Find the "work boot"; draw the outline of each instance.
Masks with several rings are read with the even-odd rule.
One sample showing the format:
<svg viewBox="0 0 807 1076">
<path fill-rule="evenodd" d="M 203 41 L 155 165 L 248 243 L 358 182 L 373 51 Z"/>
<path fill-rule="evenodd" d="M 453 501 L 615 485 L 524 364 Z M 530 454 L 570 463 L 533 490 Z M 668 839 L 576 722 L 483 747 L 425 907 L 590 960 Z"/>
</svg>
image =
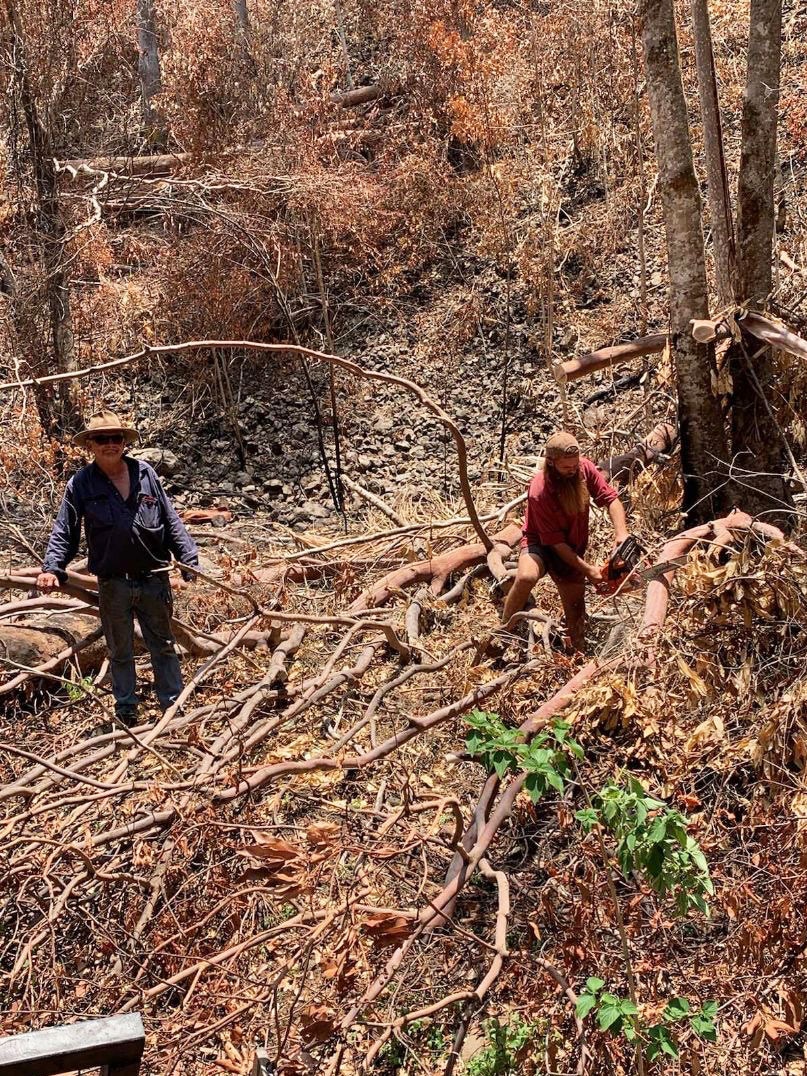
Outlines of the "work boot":
<svg viewBox="0 0 807 1076">
<path fill-rule="evenodd" d="M 138 723 L 138 710 L 136 706 L 123 707 L 116 708 L 115 715 L 119 722 L 128 728 L 134 728 Z"/>
<path fill-rule="evenodd" d="M 90 737 L 105 735 L 119 729 L 121 724 L 128 728 L 132 728 L 138 724 L 138 708 L 135 706 L 116 708 L 115 713 L 116 720 L 105 721 L 91 729 L 86 735 Z"/>
</svg>

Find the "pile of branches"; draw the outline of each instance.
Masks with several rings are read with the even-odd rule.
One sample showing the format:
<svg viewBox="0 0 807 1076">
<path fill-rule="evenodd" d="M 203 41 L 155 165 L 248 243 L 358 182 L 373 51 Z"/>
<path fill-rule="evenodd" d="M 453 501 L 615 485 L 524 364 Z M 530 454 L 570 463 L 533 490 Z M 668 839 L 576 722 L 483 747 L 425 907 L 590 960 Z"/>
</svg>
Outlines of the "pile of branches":
<svg viewBox="0 0 807 1076">
<path fill-rule="evenodd" d="M 399 1071 L 406 1064 L 454 1072 L 483 1012 L 519 1012 L 529 1031 L 527 1051 L 538 1071 L 634 1071 L 635 1045 L 581 1016 L 582 983 L 598 975 L 616 996 L 630 992 L 646 1025 L 672 996 L 719 1002 L 719 1042 L 712 1047 L 691 1033 L 679 1042 L 696 1071 L 778 1071 L 800 1031 L 805 941 L 804 805 L 807 577 L 803 551 L 740 513 L 686 533 L 657 551 L 661 562 L 690 557 L 649 584 L 645 601 L 629 592 L 594 610 L 620 626 L 603 655 L 583 664 L 562 650 L 552 613 L 535 610 L 502 632 L 492 576 L 505 576 L 520 532 L 515 520 L 494 509 L 480 517 L 497 528 L 491 547 L 467 537 L 468 520 L 417 522 L 290 553 L 278 548 L 262 568 L 239 566 L 229 544 L 230 582 L 199 581 L 183 619 L 201 623 L 214 592 L 228 624 L 194 632 L 210 644 L 177 704 L 160 717 L 147 710 L 140 728 L 96 731 L 109 712 L 108 696 L 85 676 L 69 684 L 75 702 L 59 692 L 33 716 L 20 686 L 3 719 L 2 870 L 7 880 L 0 959 L 11 1032 L 53 1022 L 53 1013 L 92 1014 L 139 1010 L 147 1021 L 150 1062 L 158 1072 L 249 1071 L 256 1044 L 264 1045 L 281 1073 Z M 586 833 L 574 815 L 627 773 L 682 813 L 707 858 L 716 887 L 709 920 L 696 911 L 681 920 L 635 871 L 619 879 L 603 832 Z M 494 710 L 523 744 L 564 720 L 581 751 L 562 788 L 533 803 L 526 772 L 504 766 L 488 772 L 466 747 L 464 715 Z"/>
</svg>

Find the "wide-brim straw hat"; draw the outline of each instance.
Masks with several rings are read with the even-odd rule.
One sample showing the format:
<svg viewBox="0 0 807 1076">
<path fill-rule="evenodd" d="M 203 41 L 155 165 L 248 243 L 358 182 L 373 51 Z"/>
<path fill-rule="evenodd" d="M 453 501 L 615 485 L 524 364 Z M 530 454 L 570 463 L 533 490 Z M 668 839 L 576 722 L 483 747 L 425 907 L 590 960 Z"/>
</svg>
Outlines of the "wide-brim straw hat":
<svg viewBox="0 0 807 1076">
<path fill-rule="evenodd" d="M 89 438 L 97 434 L 121 434 L 129 445 L 134 444 L 139 438 L 138 431 L 122 422 L 120 418 L 116 413 L 104 409 L 93 414 L 89 419 L 85 429 L 73 437 L 74 445 L 85 446 Z"/>
</svg>

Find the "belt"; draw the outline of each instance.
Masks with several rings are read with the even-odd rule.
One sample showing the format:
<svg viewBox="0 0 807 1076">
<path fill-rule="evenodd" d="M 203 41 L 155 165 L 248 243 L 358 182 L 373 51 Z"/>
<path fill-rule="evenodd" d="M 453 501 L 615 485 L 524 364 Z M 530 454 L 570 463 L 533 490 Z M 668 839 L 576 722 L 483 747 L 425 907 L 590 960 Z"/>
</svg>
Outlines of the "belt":
<svg viewBox="0 0 807 1076">
<path fill-rule="evenodd" d="M 159 570 L 146 570 L 148 571 L 119 573 L 114 576 L 101 577 L 102 580 L 116 579 L 120 579 L 131 582 L 137 582 L 142 583 L 158 577 L 164 573 Z"/>
</svg>

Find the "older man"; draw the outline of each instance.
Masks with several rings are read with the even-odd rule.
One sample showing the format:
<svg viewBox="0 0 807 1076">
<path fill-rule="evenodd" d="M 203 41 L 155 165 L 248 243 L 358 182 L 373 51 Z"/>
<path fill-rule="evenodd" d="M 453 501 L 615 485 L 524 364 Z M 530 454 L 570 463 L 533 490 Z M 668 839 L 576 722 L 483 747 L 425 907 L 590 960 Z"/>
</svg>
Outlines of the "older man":
<svg viewBox="0 0 807 1076">
<path fill-rule="evenodd" d="M 152 466 L 125 455 L 125 449 L 139 438 L 136 430 L 124 424 L 114 412 L 103 410 L 93 415 L 74 441 L 91 452 L 93 459 L 69 480 L 36 585 L 46 593 L 66 581 L 66 568 L 78 551 L 82 520 L 87 542 L 89 571 L 97 575 L 101 621 L 108 648 L 116 716 L 129 727 L 138 721 L 134 653 L 134 616 L 138 621 L 151 658 L 157 695 L 163 711 L 176 701 L 182 689 L 182 677 L 171 628 L 172 595 L 168 577 L 171 557 L 190 566 L 198 565 L 198 550 L 164 491 Z"/>
<path fill-rule="evenodd" d="M 615 543 L 621 543 L 628 535 L 625 512 L 617 493 L 604 479 L 594 464 L 580 454 L 578 442 L 570 433 L 557 432 L 546 443 L 544 467 L 533 478 L 528 489 L 527 502 L 516 578 L 506 598 L 502 619 L 506 625 L 513 615 L 523 608 L 534 586 L 543 575 L 549 574 L 558 589 L 572 647 L 582 649 L 585 632 L 585 584 L 602 582 L 602 570 L 584 559 L 588 543 L 590 498 L 597 506 L 607 508 L 614 531 Z"/>
</svg>

